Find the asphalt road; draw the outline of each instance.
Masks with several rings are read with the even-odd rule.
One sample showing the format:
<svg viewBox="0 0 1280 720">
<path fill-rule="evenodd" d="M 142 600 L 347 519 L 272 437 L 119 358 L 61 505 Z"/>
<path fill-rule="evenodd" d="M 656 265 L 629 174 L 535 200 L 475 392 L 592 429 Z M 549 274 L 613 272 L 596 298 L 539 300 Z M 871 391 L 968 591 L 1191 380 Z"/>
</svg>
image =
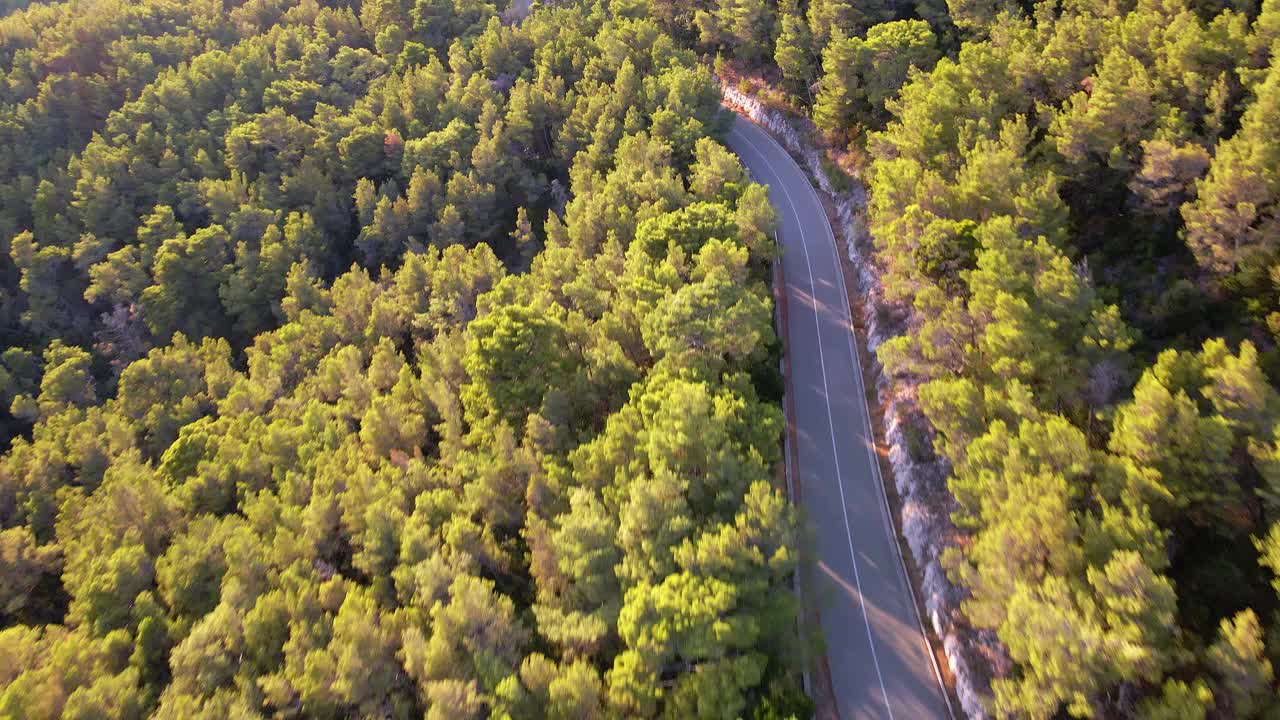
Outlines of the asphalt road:
<svg viewBox="0 0 1280 720">
<path fill-rule="evenodd" d="M 768 185 L 778 218 L 788 316 L 784 341 L 793 417 L 789 417 L 801 501 L 814 532 L 816 569 L 811 596 L 817 600 L 836 704 L 842 719 L 920 720 L 949 718 L 947 700 L 923 632 L 901 560 L 877 462 L 844 281 L 831 228 L 814 188 L 792 158 L 764 131 L 739 116 L 726 140 L 729 147 L 740 157 L 755 181 Z"/>
</svg>

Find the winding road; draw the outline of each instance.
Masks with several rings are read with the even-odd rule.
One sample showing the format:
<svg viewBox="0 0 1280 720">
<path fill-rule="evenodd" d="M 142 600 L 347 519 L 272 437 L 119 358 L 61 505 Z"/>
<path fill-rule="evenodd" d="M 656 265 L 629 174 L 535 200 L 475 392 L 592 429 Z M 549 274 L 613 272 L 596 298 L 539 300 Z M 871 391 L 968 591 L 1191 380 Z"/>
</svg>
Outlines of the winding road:
<svg viewBox="0 0 1280 720">
<path fill-rule="evenodd" d="M 797 471 L 794 479 L 801 489 L 800 500 L 815 534 L 814 587 L 805 589 L 816 599 L 838 715 L 843 719 L 921 720 L 950 718 L 949 705 L 910 590 L 890 516 L 878 464 L 844 280 L 831 227 L 816 192 L 796 162 L 763 130 L 739 116 L 727 137 L 727 145 L 740 157 L 755 181 L 766 184 L 778 216 L 785 295 L 784 339 L 789 398 L 788 440 Z"/>
</svg>

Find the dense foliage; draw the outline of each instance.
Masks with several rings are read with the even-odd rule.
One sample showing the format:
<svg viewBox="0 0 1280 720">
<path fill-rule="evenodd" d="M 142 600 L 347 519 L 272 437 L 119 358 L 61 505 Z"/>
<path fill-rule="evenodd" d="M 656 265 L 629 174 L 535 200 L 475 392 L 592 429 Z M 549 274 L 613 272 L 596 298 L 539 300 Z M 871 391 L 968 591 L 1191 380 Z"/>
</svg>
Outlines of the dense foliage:
<svg viewBox="0 0 1280 720">
<path fill-rule="evenodd" d="M 0 463 L 0 718 L 499 717 L 784 717 L 806 713 L 798 687 L 793 596 L 797 521 L 773 482 L 781 429 L 768 277 L 773 217 L 765 196 L 715 138 L 724 128 L 715 79 L 638 7 L 573 4 L 537 11 L 523 22 L 484 0 L 257 1 L 76 0 L 15 11 L 0 21 L 0 236 L 6 244 L 0 280 L 1 380 L 9 448 Z"/>
<path fill-rule="evenodd" d="M 936 433 L 934 446 L 951 465 L 956 520 L 971 536 L 949 560 L 951 576 L 969 592 L 963 610 L 973 627 L 995 631 L 1009 654 L 990 705 L 999 717 L 1274 717 L 1280 712 L 1273 664 L 1280 661 L 1280 463 L 1280 117 L 1280 3 L 1177 0 L 960 0 L 889 3 L 819 0 L 782 2 L 772 23 L 739 23 L 761 0 L 717 0 L 695 40 L 749 65 L 772 57 L 769 70 L 833 145 L 863 160 L 869 186 L 868 222 L 889 299 L 912 308 L 910 331 L 879 351 L 887 370 L 918 383 L 920 405 Z"/>
</svg>

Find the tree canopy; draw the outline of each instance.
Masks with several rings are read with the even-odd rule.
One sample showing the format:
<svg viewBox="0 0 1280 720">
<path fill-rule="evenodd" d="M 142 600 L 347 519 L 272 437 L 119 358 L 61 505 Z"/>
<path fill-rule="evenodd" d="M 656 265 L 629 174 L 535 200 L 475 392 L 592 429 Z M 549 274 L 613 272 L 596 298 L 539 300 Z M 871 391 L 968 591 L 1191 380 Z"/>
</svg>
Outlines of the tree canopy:
<svg viewBox="0 0 1280 720">
<path fill-rule="evenodd" d="M 769 277 L 773 216 L 766 197 L 718 140 L 725 127 L 715 78 L 640 5 L 569 3 L 521 17 L 487 0 L 270 0 L 254 3 L 73 0 L 15 9 L 0 19 L 0 189 L 3 452 L 0 484 L 0 717 L 220 718 L 289 717 L 566 718 L 803 716 L 791 582 L 798 556 L 798 518 L 774 482 L 781 435 Z M 720 14 L 716 32 L 743 34 L 755 25 Z"/>
</svg>

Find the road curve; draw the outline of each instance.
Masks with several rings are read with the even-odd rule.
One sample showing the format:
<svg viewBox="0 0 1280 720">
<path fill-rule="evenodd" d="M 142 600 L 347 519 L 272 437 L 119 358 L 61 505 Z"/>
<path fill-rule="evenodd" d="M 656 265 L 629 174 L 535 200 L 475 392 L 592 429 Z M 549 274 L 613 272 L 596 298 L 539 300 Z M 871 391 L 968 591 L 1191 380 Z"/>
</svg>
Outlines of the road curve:
<svg viewBox="0 0 1280 720">
<path fill-rule="evenodd" d="M 945 720 L 950 717 L 948 701 L 922 629 L 888 511 L 874 445 L 843 275 L 827 215 L 811 183 L 793 159 L 766 132 L 738 116 L 727 137 L 727 145 L 740 157 L 755 181 L 766 184 L 777 212 L 787 310 L 783 334 L 792 413 L 788 418 L 801 500 L 815 535 L 815 586 L 808 592 L 816 598 L 838 713 L 842 719 Z"/>
</svg>

